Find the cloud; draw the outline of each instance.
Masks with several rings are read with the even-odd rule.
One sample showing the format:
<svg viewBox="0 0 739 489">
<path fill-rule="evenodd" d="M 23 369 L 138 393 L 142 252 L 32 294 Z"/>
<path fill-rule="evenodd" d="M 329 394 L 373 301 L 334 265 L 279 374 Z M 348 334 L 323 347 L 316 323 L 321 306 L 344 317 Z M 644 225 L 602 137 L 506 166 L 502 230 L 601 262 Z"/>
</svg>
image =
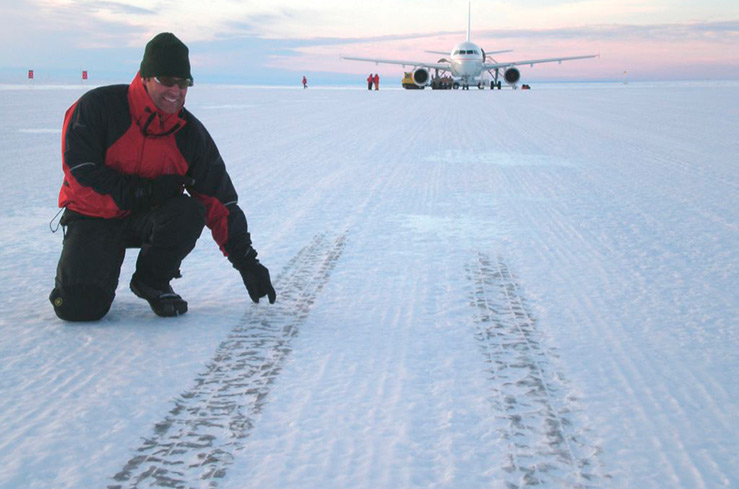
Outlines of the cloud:
<svg viewBox="0 0 739 489">
<path fill-rule="evenodd" d="M 228 20 L 224 22 L 222 32 L 217 32 L 214 37 L 217 39 L 239 38 L 245 36 L 262 37 L 265 25 L 271 25 L 294 17 L 293 12 L 286 10 L 282 10 L 275 12 L 264 12 L 245 15 L 240 20 Z"/>
<path fill-rule="evenodd" d="M 475 34 L 480 38 L 502 38 L 549 39 L 622 40 L 675 40 L 679 41 L 700 39 L 715 41 L 735 42 L 739 41 L 739 19 L 729 21 L 673 24 L 631 25 L 602 25 L 549 29 L 517 29 L 481 30 Z"/>
<path fill-rule="evenodd" d="M 93 11 L 109 11 L 115 14 L 126 15 L 157 15 L 156 10 L 144 8 L 124 3 L 103 1 L 97 1 L 91 4 L 87 3 L 83 5 L 81 2 L 75 2 L 85 9 L 89 9 Z"/>
</svg>

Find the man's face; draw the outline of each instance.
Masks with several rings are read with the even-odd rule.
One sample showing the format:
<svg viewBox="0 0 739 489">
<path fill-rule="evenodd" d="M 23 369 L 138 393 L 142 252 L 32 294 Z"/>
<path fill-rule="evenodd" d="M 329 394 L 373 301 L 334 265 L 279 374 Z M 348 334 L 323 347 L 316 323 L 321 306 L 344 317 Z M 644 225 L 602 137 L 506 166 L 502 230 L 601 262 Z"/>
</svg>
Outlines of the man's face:
<svg viewBox="0 0 739 489">
<path fill-rule="evenodd" d="M 176 82 L 173 86 L 168 87 L 159 82 L 155 77 L 142 79 L 150 97 L 159 110 L 168 114 L 173 114 L 179 112 L 184 105 L 187 93 L 187 87 L 181 89 Z"/>
</svg>

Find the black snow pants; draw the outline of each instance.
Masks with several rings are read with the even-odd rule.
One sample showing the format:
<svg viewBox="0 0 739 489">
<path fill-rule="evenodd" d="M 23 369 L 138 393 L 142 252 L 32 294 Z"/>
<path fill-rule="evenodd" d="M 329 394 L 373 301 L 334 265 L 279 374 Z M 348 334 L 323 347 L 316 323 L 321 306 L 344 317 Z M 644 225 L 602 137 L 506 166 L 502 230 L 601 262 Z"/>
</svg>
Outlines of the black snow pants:
<svg viewBox="0 0 739 489">
<path fill-rule="evenodd" d="M 179 276 L 179 268 L 182 261 L 192 250 L 204 227 L 205 208 L 199 201 L 187 196 L 179 196 L 168 200 L 158 208 L 139 214 L 134 214 L 122 219 L 106 219 L 89 217 L 69 210 L 65 211 L 60 224 L 66 227 L 61 256 L 58 264 L 54 288 L 49 298 L 58 317 L 68 321 L 98 321 L 107 314 L 114 299 L 126 248 L 140 248 L 136 266 L 136 275 L 144 284 L 163 291 L 172 279 Z"/>
</svg>

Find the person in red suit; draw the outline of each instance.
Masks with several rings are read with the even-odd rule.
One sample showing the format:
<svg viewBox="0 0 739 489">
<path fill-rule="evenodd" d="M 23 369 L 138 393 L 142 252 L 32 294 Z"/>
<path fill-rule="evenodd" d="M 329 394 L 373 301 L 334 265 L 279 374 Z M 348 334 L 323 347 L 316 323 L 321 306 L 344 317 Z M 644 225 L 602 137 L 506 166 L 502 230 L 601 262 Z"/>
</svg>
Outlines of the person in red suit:
<svg viewBox="0 0 739 489">
<path fill-rule="evenodd" d="M 55 285 L 49 297 L 57 317 L 69 321 L 96 321 L 107 315 L 114 298 L 127 247 L 140 249 L 130 287 L 135 295 L 147 301 L 154 313 L 160 316 L 177 316 L 187 312 L 187 302 L 171 288 L 170 281 L 181 276 L 180 263 L 194 248 L 203 228 L 207 226 L 221 251 L 240 273 L 249 295 L 254 303 L 266 295 L 272 304 L 276 297 L 268 271 L 256 258 L 245 216 L 238 203 L 238 197 L 217 147 L 203 124 L 184 107 L 187 91 L 193 85 L 188 48 L 173 33 L 160 33 L 147 44 L 139 71 L 130 83 L 96 88 L 84 94 L 66 111 L 62 132 L 62 166 L 64 177 L 59 196 L 59 206 L 65 210 L 60 222 L 64 229 L 63 246 L 56 273 Z"/>
</svg>

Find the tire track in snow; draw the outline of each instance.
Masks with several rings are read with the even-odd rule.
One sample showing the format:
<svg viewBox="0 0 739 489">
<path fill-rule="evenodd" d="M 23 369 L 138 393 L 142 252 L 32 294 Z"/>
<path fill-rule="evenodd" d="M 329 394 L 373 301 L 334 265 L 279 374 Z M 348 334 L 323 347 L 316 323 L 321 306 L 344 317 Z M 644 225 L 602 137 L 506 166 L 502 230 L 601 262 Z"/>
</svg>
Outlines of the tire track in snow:
<svg viewBox="0 0 739 489">
<path fill-rule="evenodd" d="M 535 320 L 529 312 L 515 278 L 501 259 L 493 260 L 479 252 L 474 263 L 468 266 L 468 277 L 473 286 L 471 305 L 475 308 L 476 337 L 490 366 L 489 372 L 493 390 L 492 400 L 500 426 L 500 434 L 507 451 L 507 463 L 502 469 L 507 489 L 514 489 L 535 486 L 580 488 L 601 487 L 609 476 L 601 474 L 601 464 L 598 458 L 600 448 L 588 443 L 588 429 L 578 425 L 575 415 L 576 400 L 569 392 L 563 375 L 554 368 L 550 359 L 551 354 L 540 341 Z"/>
<path fill-rule="evenodd" d="M 218 348 L 206 370 L 195 378 L 193 387 L 174 401 L 175 406 L 161 422 L 155 425 L 154 432 L 136 451 L 136 455 L 112 478 L 117 482 L 109 485 L 108 489 L 159 487 L 182 488 L 216 488 L 253 427 L 265 404 L 272 384 L 279 374 L 285 359 L 291 352 L 290 342 L 297 334 L 345 248 L 346 237 L 345 233 L 332 240 L 319 234 L 289 262 L 274 282 L 279 294 L 278 301 L 268 307 L 250 309 Z"/>
</svg>

